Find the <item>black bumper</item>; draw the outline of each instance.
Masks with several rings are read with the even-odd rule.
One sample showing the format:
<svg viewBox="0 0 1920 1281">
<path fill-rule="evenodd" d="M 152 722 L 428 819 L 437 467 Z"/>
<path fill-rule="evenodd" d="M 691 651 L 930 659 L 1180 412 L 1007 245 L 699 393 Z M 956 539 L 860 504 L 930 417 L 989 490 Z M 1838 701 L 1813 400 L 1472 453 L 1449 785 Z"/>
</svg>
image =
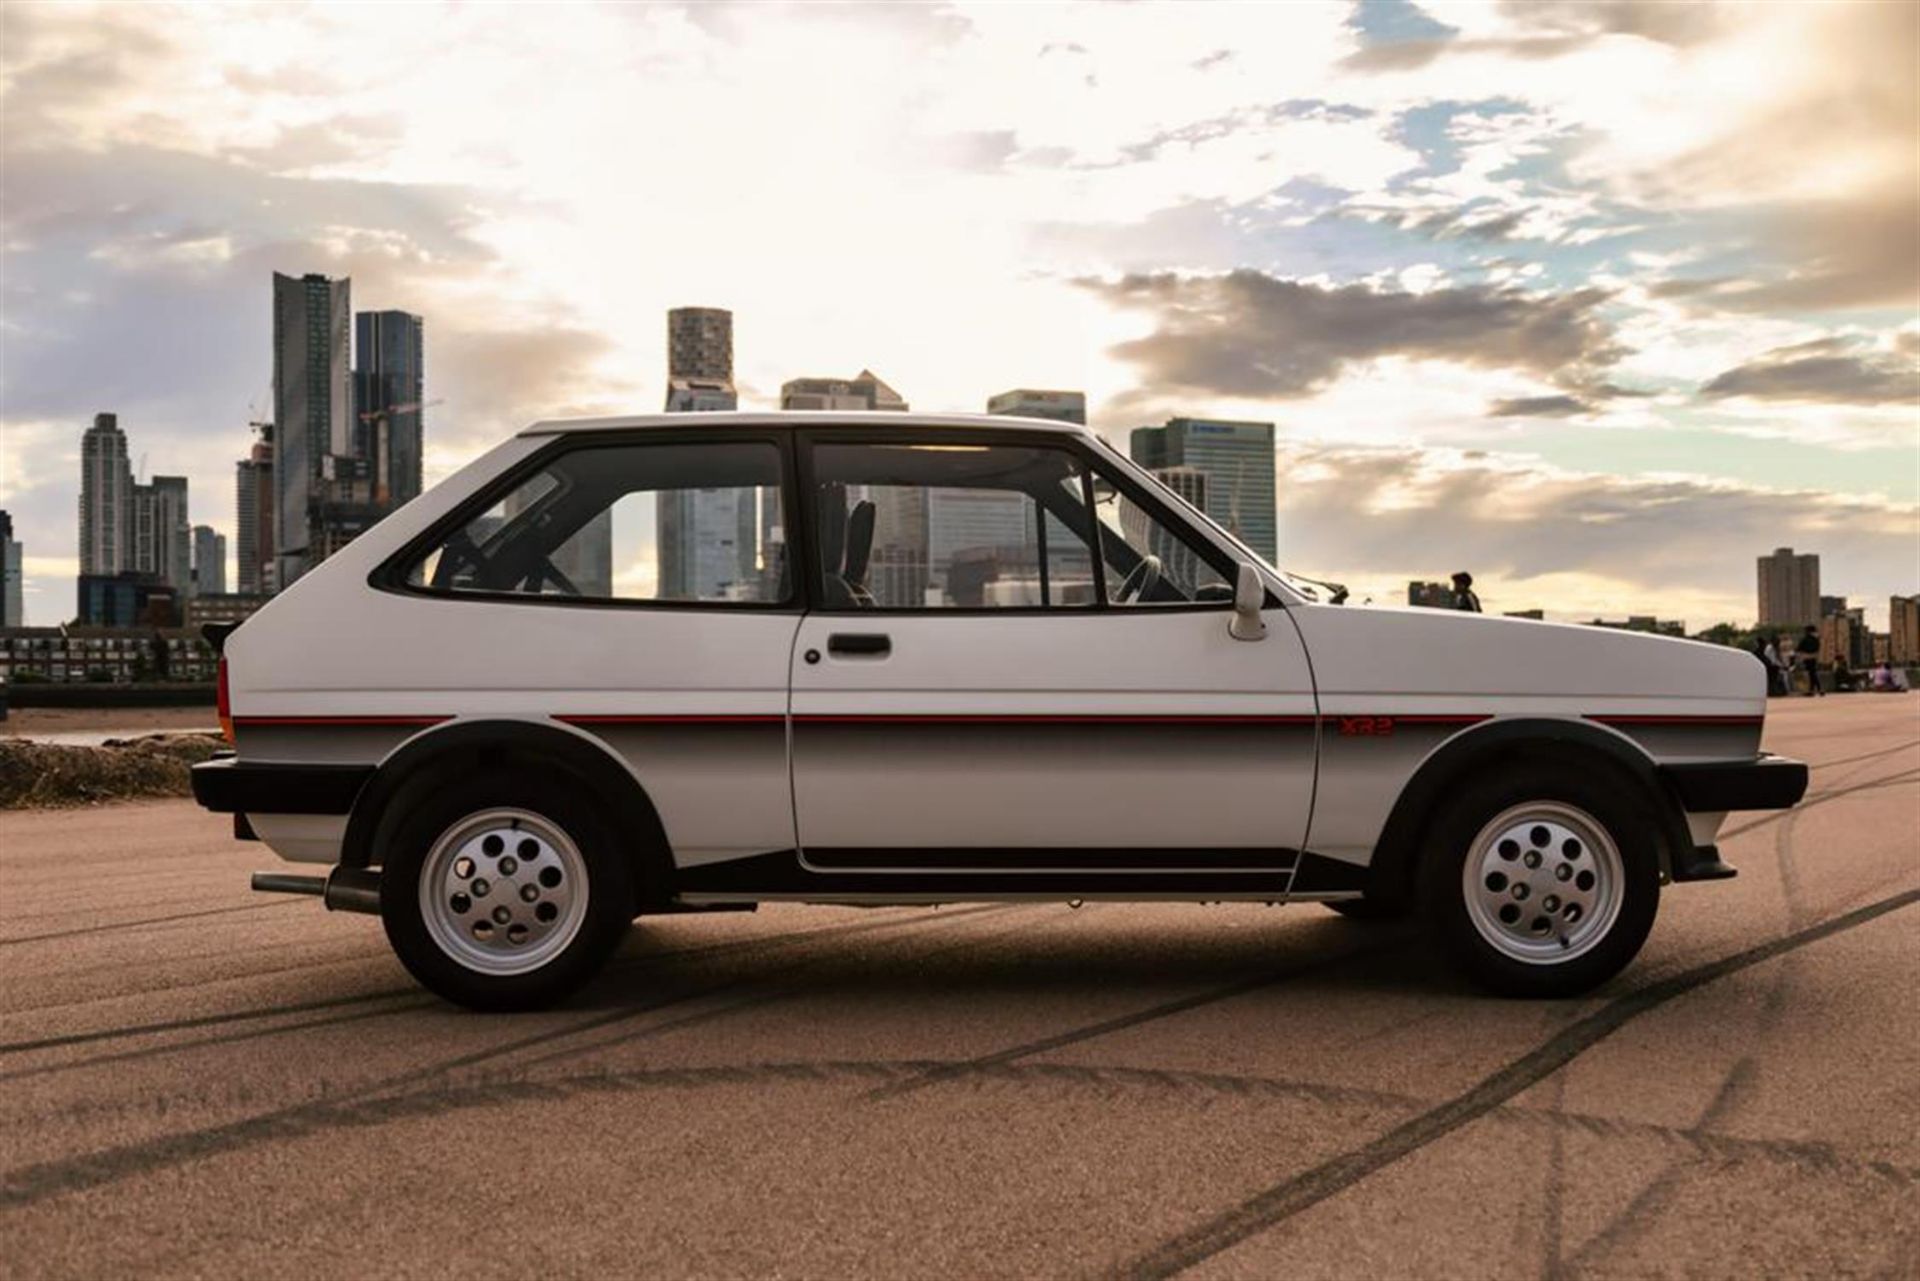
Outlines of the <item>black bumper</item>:
<svg viewBox="0 0 1920 1281">
<path fill-rule="evenodd" d="M 244 763 L 233 757 L 222 757 L 193 766 L 191 772 L 195 800 L 206 809 L 220 813 L 347 815 L 351 812 L 356 797 L 375 771 L 371 765 Z"/>
<path fill-rule="evenodd" d="M 1802 799 L 1808 786 L 1808 768 L 1803 762 L 1765 754 L 1747 761 L 1672 764 L 1659 767 L 1687 813 L 1708 813 L 1744 810 L 1788 809 Z"/>
</svg>

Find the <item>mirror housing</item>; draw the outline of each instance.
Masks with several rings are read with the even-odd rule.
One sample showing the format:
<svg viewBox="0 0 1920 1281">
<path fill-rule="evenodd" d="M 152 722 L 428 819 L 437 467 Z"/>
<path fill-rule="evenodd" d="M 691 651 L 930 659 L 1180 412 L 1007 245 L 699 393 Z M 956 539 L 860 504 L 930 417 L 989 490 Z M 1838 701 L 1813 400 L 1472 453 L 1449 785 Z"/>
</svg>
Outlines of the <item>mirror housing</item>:
<svg viewBox="0 0 1920 1281">
<path fill-rule="evenodd" d="M 1266 589 L 1259 573 L 1251 563 L 1241 562 L 1238 566 L 1233 598 L 1233 613 L 1229 628 L 1230 635 L 1236 640 L 1255 641 L 1263 639 L 1266 634 L 1266 627 L 1260 613 L 1266 598 Z"/>
</svg>

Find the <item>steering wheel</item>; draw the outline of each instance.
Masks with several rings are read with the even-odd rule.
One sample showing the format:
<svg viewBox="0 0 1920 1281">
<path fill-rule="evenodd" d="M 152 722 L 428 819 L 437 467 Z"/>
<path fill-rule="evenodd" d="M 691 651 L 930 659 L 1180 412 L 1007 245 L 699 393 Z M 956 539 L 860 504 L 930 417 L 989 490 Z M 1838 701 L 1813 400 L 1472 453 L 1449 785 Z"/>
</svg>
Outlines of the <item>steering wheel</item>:
<svg viewBox="0 0 1920 1281">
<path fill-rule="evenodd" d="M 1160 582 L 1162 575 L 1162 562 L 1158 556 L 1150 554 L 1141 557 L 1127 574 L 1114 596 L 1114 604 L 1124 604 L 1145 598 Z"/>
</svg>

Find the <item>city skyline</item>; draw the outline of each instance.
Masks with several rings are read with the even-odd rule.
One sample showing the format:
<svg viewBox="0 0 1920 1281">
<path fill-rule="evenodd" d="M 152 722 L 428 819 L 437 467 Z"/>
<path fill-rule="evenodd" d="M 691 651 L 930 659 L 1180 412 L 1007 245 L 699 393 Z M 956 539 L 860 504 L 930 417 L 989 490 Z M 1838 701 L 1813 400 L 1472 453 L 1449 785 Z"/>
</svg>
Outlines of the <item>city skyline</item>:
<svg viewBox="0 0 1920 1281">
<path fill-rule="evenodd" d="M 1281 564 L 1389 600 L 1409 581 L 1471 567 L 1490 611 L 1543 605 L 1558 618 L 1614 616 L 1619 604 L 1696 622 L 1752 617 L 1751 558 L 1781 544 L 1818 548 L 1838 586 L 1870 604 L 1911 589 L 1920 492 L 1920 325 L 1915 322 L 1914 6 L 1452 6 L 1374 3 L 1194 7 L 1170 23 L 1156 6 L 769 7 L 566 7 L 537 25 L 481 8 L 310 11 L 8 6 L 4 47 L 8 383 L 0 414 L 0 495 L 26 551 L 28 615 L 51 621 L 71 597 L 77 437 L 92 412 L 116 411 L 169 473 L 190 478 L 196 518 L 238 541 L 230 472 L 240 425 L 265 410 L 259 290 L 270 271 L 352 279 L 356 305 L 432 317 L 434 421 L 421 464 L 428 484 L 535 417 L 648 410 L 665 402 L 663 311 L 685 302 L 726 301 L 741 320 L 738 402 L 767 407 L 795 374 L 875 368 L 921 410 L 976 410 L 1005 387 L 1080 388 L 1093 426 L 1122 449 L 1132 428 L 1183 415 L 1276 423 Z M 823 87 L 819 60 L 855 69 Z M 557 91 L 539 68 L 570 68 Z"/>
</svg>

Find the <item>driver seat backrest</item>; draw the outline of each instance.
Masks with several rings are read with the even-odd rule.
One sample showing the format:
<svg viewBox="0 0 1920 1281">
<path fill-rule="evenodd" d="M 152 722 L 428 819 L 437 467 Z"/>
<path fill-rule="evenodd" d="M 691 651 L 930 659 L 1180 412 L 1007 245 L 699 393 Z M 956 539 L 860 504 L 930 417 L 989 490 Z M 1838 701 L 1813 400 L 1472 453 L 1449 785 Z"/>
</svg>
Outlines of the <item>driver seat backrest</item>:
<svg viewBox="0 0 1920 1281">
<path fill-rule="evenodd" d="M 863 499 L 856 503 L 848 514 L 845 536 L 845 554 L 840 576 L 856 603 L 866 608 L 876 604 L 866 583 L 870 566 L 876 518 L 876 507 L 872 501 Z"/>
</svg>

